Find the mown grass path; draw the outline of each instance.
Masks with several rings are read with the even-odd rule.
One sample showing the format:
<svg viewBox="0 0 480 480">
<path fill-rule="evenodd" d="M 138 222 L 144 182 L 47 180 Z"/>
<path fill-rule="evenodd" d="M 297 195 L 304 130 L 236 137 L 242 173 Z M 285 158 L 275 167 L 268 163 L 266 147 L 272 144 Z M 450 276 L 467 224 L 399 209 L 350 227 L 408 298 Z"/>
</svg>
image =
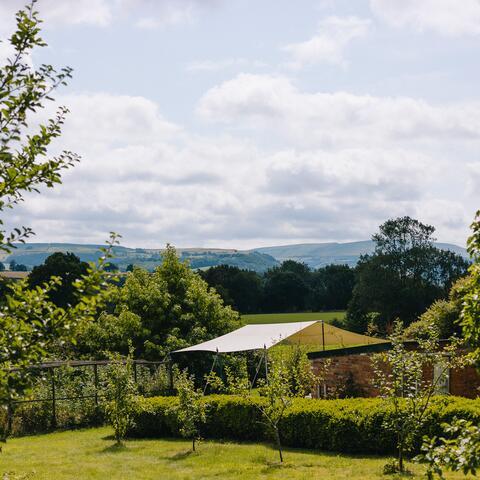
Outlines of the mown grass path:
<svg viewBox="0 0 480 480">
<path fill-rule="evenodd" d="M 285 451 L 285 464 L 281 466 L 277 463 L 277 452 L 267 445 L 224 443 L 206 441 L 199 444 L 197 453 L 189 453 L 190 442 L 179 440 L 128 440 L 124 447 L 115 447 L 109 427 L 63 432 L 13 439 L 8 442 L 0 456 L 0 478 L 7 472 L 14 472 L 17 476 L 2 477 L 7 478 L 50 480 L 100 480 L 217 479 L 303 479 L 307 480 L 326 479 L 330 480 L 387 479 L 400 477 L 382 475 L 382 468 L 386 459 L 378 457 L 358 457 L 289 449 Z M 415 474 L 406 478 L 422 478 L 423 467 L 408 464 Z M 448 479 L 464 479 L 462 475 L 449 475 Z"/>
</svg>

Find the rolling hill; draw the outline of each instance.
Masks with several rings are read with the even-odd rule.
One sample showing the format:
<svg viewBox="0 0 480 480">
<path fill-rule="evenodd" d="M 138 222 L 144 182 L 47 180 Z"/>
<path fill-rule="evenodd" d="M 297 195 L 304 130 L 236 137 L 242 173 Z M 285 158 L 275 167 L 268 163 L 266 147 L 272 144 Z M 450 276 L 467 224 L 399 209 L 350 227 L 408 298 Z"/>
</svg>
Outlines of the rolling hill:
<svg viewBox="0 0 480 480">
<path fill-rule="evenodd" d="M 197 269 L 203 269 L 217 265 L 226 264 L 244 269 L 248 269 L 263 272 L 279 264 L 283 261 L 290 259 L 306 263 L 312 268 L 316 268 L 333 263 L 354 266 L 362 254 L 371 253 L 374 247 L 373 241 L 360 241 L 345 243 L 318 243 L 265 247 L 249 250 L 222 249 L 216 248 L 189 248 L 177 250 L 181 258 L 189 261 L 192 268 Z M 30 269 L 44 262 L 45 258 L 57 251 L 74 253 L 84 261 L 96 261 L 101 254 L 99 245 L 64 243 L 31 243 L 29 244 L 19 244 L 11 254 L 0 254 L 0 260 L 7 264 L 12 260 L 25 265 Z M 117 246 L 114 250 L 115 257 L 112 261 L 118 265 L 121 270 L 125 270 L 129 264 L 134 264 L 151 270 L 161 262 L 162 249 L 154 249 L 132 248 Z M 452 244 L 438 243 L 439 248 L 450 250 L 467 257 L 467 253 L 465 249 Z"/>
</svg>

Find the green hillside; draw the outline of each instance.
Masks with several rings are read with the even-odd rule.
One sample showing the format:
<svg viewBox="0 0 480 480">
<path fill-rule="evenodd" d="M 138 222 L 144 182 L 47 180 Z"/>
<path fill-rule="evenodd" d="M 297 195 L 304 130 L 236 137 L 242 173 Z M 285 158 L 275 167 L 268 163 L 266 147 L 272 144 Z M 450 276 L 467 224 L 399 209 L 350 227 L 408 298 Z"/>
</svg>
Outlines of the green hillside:
<svg viewBox="0 0 480 480">
<path fill-rule="evenodd" d="M 225 264 L 259 272 L 263 272 L 279 264 L 271 255 L 253 251 L 239 251 L 231 249 L 214 249 L 192 248 L 190 249 L 179 249 L 178 253 L 183 260 L 188 260 L 193 269 L 202 269 L 217 265 Z M 71 252 L 79 256 L 82 261 L 96 261 L 101 256 L 100 245 L 57 243 L 31 243 L 29 244 L 18 244 L 16 249 L 9 255 L 4 253 L 0 260 L 7 264 L 14 259 L 18 264 L 24 264 L 30 269 L 44 262 L 47 257 L 55 252 Z M 153 249 L 131 248 L 117 246 L 113 249 L 115 257 L 111 261 L 118 265 L 121 270 L 125 270 L 129 264 L 134 264 L 147 269 L 152 270 L 161 263 L 161 257 L 162 249 Z"/>
</svg>

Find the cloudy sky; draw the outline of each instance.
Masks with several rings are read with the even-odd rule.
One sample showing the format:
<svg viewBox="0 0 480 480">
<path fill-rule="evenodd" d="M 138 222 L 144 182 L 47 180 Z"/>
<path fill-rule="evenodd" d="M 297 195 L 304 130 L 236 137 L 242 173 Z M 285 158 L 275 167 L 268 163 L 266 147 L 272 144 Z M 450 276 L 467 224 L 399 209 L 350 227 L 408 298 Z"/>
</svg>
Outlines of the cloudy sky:
<svg viewBox="0 0 480 480">
<path fill-rule="evenodd" d="M 74 67 L 74 79 L 55 98 L 71 110 L 62 138 L 54 149 L 71 149 L 81 154 L 83 162 L 65 175 L 63 186 L 31 196 L 8 217 L 11 225 L 24 224 L 35 228 L 35 241 L 103 242 L 110 230 L 123 234 L 123 244 L 135 247 L 162 247 L 167 241 L 179 247 L 206 246 L 245 248 L 302 242 L 362 240 L 370 237 L 380 223 L 393 216 L 410 215 L 437 226 L 437 239 L 464 245 L 475 209 L 480 208 L 480 63 L 480 0 L 194 0 L 39 0 L 38 7 L 44 20 L 44 36 L 50 46 L 33 55 L 33 65 L 43 62 Z M 13 14 L 22 3 L 15 0 L 0 0 L 0 37 L 11 34 Z M 0 59 L 8 53 L 8 46 L 0 44 Z"/>
</svg>

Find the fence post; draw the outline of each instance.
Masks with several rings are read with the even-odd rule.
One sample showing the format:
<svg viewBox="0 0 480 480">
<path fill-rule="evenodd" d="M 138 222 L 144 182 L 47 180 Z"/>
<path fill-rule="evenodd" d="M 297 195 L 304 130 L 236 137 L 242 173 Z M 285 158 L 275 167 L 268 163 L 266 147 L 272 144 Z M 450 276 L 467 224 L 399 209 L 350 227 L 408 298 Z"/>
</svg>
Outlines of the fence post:
<svg viewBox="0 0 480 480">
<path fill-rule="evenodd" d="M 10 434 L 12 429 L 13 417 L 13 404 L 10 393 L 8 395 L 7 416 L 7 429 L 5 433 L 5 438 L 7 438 Z"/>
<path fill-rule="evenodd" d="M 173 363 L 170 355 L 169 354 L 167 364 L 168 372 L 169 386 L 170 394 L 173 394 L 174 390 L 174 386 L 173 369 Z"/>
<path fill-rule="evenodd" d="M 98 390 L 99 384 L 98 386 L 99 381 L 98 376 L 98 366 L 96 363 L 93 365 L 94 371 L 94 386 L 95 390 L 94 395 L 95 395 L 94 399 L 96 407 L 98 407 Z"/>
<path fill-rule="evenodd" d="M 51 384 L 52 406 L 52 411 L 51 426 L 52 428 L 56 428 L 57 424 L 56 413 L 56 399 L 55 378 L 55 372 L 53 367 L 51 367 L 50 370 Z"/>
</svg>

